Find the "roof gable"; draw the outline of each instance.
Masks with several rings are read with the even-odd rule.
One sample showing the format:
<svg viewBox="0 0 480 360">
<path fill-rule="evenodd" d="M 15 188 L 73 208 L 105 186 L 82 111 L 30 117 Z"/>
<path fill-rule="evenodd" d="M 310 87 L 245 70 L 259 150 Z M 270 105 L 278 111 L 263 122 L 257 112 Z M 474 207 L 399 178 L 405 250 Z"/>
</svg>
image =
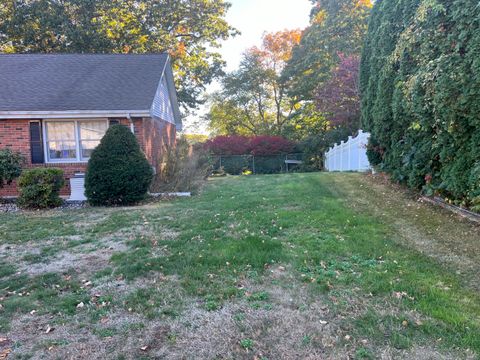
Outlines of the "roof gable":
<svg viewBox="0 0 480 360">
<path fill-rule="evenodd" d="M 89 111 L 149 111 L 166 67 L 169 63 L 167 54 L 136 55 L 67 54 L 13 54 L 11 55 L 0 55 L 0 75 L 2 82 L 0 89 L 0 112 L 30 111 L 35 112 Z"/>
<path fill-rule="evenodd" d="M 180 113 L 172 70 L 172 69 L 168 60 L 163 75 L 154 98 L 150 112 L 152 117 L 162 119 L 175 124 L 178 131 L 182 131 L 182 122 Z"/>
</svg>

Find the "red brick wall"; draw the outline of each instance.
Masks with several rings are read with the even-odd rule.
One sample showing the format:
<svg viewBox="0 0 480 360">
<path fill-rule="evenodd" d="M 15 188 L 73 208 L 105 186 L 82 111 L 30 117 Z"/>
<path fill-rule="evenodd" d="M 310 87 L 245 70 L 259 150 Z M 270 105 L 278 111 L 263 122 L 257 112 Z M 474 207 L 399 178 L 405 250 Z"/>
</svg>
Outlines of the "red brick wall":
<svg viewBox="0 0 480 360">
<path fill-rule="evenodd" d="M 142 146 L 147 158 L 151 164 L 156 169 L 157 173 L 160 171 L 163 159 L 162 157 L 167 148 L 175 145 L 176 137 L 176 126 L 168 122 L 161 120 L 149 118 L 145 118 L 143 123 L 144 139 Z"/>
<path fill-rule="evenodd" d="M 62 190 L 61 194 L 65 196 L 70 195 L 69 180 L 76 172 L 85 172 L 87 163 L 68 163 L 32 165 L 31 160 L 30 145 L 29 124 L 30 120 L 16 119 L 14 120 L 0 120 L 0 149 L 7 148 L 20 152 L 25 158 L 27 162 L 25 168 L 40 167 L 54 167 L 62 169 L 65 173 L 66 186 Z M 175 126 L 167 122 L 146 118 L 144 119 L 133 119 L 134 127 L 134 132 L 141 147 L 150 163 L 158 169 L 161 162 L 161 154 L 164 150 L 166 146 L 173 145 L 175 141 Z M 17 196 L 18 194 L 16 184 L 13 183 L 0 189 L 0 197 Z M 127 119 L 120 119 L 122 125 L 130 126 L 130 121 Z"/>
</svg>

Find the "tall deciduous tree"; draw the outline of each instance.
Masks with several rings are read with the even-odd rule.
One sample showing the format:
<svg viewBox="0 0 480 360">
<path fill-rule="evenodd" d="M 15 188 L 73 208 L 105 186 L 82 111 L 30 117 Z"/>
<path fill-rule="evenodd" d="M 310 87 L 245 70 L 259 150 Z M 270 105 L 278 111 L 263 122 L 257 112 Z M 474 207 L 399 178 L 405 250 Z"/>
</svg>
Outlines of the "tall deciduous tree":
<svg viewBox="0 0 480 360">
<path fill-rule="evenodd" d="M 201 94 L 205 86 L 222 73 L 223 62 L 219 53 L 210 50 L 219 46 L 219 42 L 237 33 L 224 19 L 230 5 L 223 0 L 58 0 L 5 0 L 0 2 L 0 52 L 28 52 L 105 53 L 139 53 L 168 51 L 173 58 L 180 100 L 185 107 L 194 107 L 200 102 Z"/>
<path fill-rule="evenodd" d="M 346 56 L 340 53 L 340 63 L 333 70 L 330 79 L 316 90 L 315 100 L 318 111 L 324 114 L 328 120 L 330 120 L 332 126 L 341 127 L 348 129 L 352 132 L 359 129 L 360 125 L 360 116 L 359 75 L 360 57 L 355 55 Z"/>
<path fill-rule="evenodd" d="M 221 91 L 214 95 L 211 110 L 208 116 L 210 126 L 214 132 L 221 134 L 280 134 L 284 130 L 297 103 L 286 94 L 286 86 L 281 77 L 282 72 L 287 62 L 290 58 L 292 49 L 300 41 L 300 30 L 286 30 L 277 33 L 265 34 L 261 48 L 254 47 L 246 51 L 241 62 L 239 69 L 229 74 L 224 78 Z"/>
<path fill-rule="evenodd" d="M 370 0 L 311 0 L 314 4 L 311 14 L 311 24 L 304 32 L 300 44 L 294 48 L 292 57 L 284 72 L 284 77 L 288 79 L 290 95 L 296 97 L 300 100 L 314 100 L 315 90 L 320 84 L 328 81 L 332 70 L 340 61 L 339 54 L 352 55 L 359 55 L 363 44 L 363 40 L 368 26 L 368 20 L 372 4 Z"/>
</svg>

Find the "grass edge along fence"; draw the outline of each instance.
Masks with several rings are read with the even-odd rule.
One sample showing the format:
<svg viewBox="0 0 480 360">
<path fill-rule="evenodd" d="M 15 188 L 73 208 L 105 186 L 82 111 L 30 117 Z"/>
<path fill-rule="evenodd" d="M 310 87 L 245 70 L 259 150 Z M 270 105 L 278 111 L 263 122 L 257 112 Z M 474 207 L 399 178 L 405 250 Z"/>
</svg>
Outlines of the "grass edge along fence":
<svg viewBox="0 0 480 360">
<path fill-rule="evenodd" d="M 231 175 L 252 174 L 276 174 L 280 173 L 297 171 L 301 170 L 301 163 L 293 164 L 286 162 L 290 160 L 301 162 L 303 158 L 303 153 L 293 153 L 291 154 L 263 155 L 253 155 L 249 154 L 241 155 L 210 155 L 213 169 L 214 172 L 223 172 Z"/>
</svg>

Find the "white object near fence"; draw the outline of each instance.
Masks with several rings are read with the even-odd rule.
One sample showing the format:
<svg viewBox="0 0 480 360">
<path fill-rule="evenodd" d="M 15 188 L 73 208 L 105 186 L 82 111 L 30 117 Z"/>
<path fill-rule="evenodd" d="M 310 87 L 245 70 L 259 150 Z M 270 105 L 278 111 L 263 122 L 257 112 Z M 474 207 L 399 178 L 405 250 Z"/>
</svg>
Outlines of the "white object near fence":
<svg viewBox="0 0 480 360">
<path fill-rule="evenodd" d="M 325 167 L 327 171 L 353 171 L 364 172 L 370 170 L 371 168 L 366 152 L 366 148 L 370 134 L 359 130 L 358 136 L 354 138 L 350 136 L 347 142 L 342 141 L 340 144 L 335 144 L 329 151 L 325 153 Z"/>
</svg>

